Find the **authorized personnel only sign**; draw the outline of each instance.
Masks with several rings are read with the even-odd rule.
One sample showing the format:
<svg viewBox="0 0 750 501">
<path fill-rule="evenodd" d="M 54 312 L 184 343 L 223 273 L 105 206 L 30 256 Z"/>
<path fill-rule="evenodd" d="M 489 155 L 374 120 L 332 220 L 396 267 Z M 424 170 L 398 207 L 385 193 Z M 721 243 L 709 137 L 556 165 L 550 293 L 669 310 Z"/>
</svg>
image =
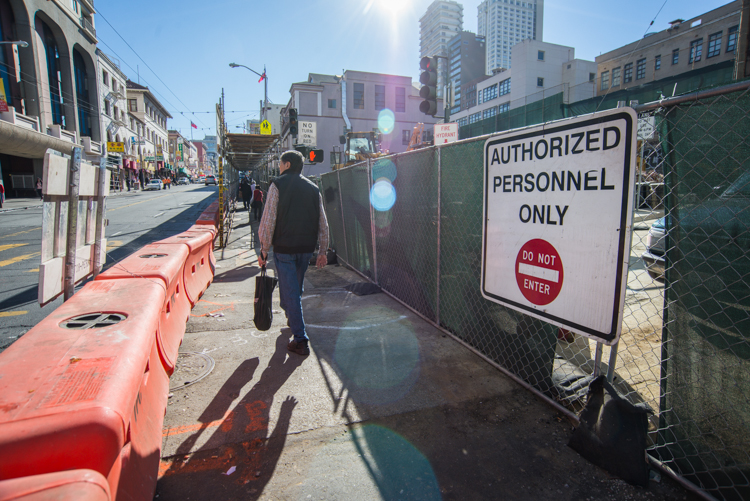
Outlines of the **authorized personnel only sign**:
<svg viewBox="0 0 750 501">
<path fill-rule="evenodd" d="M 486 141 L 484 151 L 484 219 L 481 288 L 485 298 L 607 344 L 614 344 L 620 335 L 629 257 L 634 174 L 637 117 L 632 109 L 624 108 L 546 124 L 541 126 L 495 136 Z"/>
</svg>

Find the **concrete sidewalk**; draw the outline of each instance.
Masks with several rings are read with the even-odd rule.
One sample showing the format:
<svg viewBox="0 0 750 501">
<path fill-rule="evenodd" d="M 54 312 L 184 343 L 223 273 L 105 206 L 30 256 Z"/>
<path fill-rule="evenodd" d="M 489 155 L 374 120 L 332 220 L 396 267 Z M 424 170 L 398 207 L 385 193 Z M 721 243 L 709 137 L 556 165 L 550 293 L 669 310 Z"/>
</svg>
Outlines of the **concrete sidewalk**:
<svg viewBox="0 0 750 501">
<path fill-rule="evenodd" d="M 228 247 L 217 252 L 216 278 L 192 312 L 174 377 L 163 433 L 163 451 L 156 496 L 157 500 L 292 499 L 358 500 L 403 499 L 540 499 L 571 500 L 594 499 L 669 500 L 700 499 L 664 477 L 644 489 L 633 487 L 588 463 L 566 445 L 573 427 L 564 416 L 455 341 L 383 293 L 357 297 L 344 288 L 363 279 L 341 265 L 307 271 L 303 301 L 312 353 L 308 358 L 286 352 L 286 345 L 291 335 L 278 304 L 274 308 L 272 329 L 260 333 L 252 324 L 254 279 L 257 274 L 255 223 L 249 224 L 246 212 L 236 212 Z"/>
<path fill-rule="evenodd" d="M 22 210 L 43 206 L 43 201 L 36 197 L 19 197 L 17 198 L 6 198 L 3 203 L 0 209 L 0 213 Z M 129 191 L 125 190 L 123 192 L 111 190 L 109 197 L 118 196 L 134 196 L 142 193 L 142 190 L 133 190 Z"/>
</svg>

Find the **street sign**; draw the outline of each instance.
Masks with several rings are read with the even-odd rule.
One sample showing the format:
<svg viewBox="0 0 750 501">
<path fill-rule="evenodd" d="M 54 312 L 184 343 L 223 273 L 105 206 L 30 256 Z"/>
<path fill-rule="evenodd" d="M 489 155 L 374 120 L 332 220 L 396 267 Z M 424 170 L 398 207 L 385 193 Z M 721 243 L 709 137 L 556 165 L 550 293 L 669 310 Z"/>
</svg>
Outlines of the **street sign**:
<svg viewBox="0 0 750 501">
<path fill-rule="evenodd" d="M 309 121 L 299 121 L 299 143 L 309 147 L 317 146 L 317 123 Z"/>
<path fill-rule="evenodd" d="M 107 142 L 107 151 L 110 152 L 124 152 L 125 150 L 125 146 L 123 142 Z"/>
<path fill-rule="evenodd" d="M 454 123 L 435 124 L 434 133 L 434 144 L 445 144 L 454 142 L 458 140 L 458 123 L 452 122 Z"/>
<path fill-rule="evenodd" d="M 487 140 L 484 148 L 483 247 L 481 291 L 484 298 L 610 345 L 616 342 L 620 334 L 630 251 L 637 119 L 632 109 L 626 107 L 494 136 Z"/>
<path fill-rule="evenodd" d="M 272 127 L 271 123 L 267 120 L 263 120 L 260 125 L 260 134 L 263 135 L 271 135 L 272 133 Z"/>
</svg>

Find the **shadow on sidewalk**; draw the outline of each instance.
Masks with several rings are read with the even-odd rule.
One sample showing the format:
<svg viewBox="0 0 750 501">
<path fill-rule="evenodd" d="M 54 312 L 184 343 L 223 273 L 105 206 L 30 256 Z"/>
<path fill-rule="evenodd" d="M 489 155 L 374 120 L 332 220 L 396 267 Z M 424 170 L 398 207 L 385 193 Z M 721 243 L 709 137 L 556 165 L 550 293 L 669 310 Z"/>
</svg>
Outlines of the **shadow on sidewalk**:
<svg viewBox="0 0 750 501">
<path fill-rule="evenodd" d="M 275 430 L 268 430 L 269 412 L 276 393 L 303 361 L 302 357 L 287 355 L 288 330 L 284 329 L 277 339 L 274 354 L 258 380 L 247 394 L 230 410 L 231 405 L 239 396 L 243 387 L 252 379 L 259 363 L 258 358 L 249 359 L 241 364 L 220 390 L 198 420 L 201 424 L 170 430 L 173 434 L 192 433 L 180 446 L 173 457 L 162 459 L 156 493 L 163 499 L 185 499 L 191 496 L 198 499 L 257 499 L 272 476 L 285 443 L 292 413 L 298 402 L 293 396 L 287 396 L 282 405 Z M 187 455 L 199 438 L 210 429 L 213 434 L 197 452 Z M 222 482 L 217 485 L 216 478 L 223 473 Z"/>
</svg>

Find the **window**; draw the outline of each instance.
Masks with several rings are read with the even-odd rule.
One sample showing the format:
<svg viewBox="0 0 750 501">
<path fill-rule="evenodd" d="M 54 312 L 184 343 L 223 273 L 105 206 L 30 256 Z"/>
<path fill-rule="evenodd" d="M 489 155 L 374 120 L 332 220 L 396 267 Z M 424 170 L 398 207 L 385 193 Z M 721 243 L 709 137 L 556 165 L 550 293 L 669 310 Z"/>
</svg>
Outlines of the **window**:
<svg viewBox="0 0 750 501">
<path fill-rule="evenodd" d="M 474 113 L 469 116 L 469 122 L 470 124 L 478 122 L 481 118 L 481 113 Z"/>
<path fill-rule="evenodd" d="M 510 78 L 499 82 L 498 87 L 499 85 L 499 96 L 502 96 L 507 94 L 510 93 L 510 83 L 511 85 Z"/>
<path fill-rule="evenodd" d="M 395 112 L 405 112 L 406 110 L 405 101 L 406 103 L 405 92 L 405 87 L 396 87 L 396 93 Z"/>
<path fill-rule="evenodd" d="M 509 110 L 509 102 L 507 102 L 505 103 L 500 105 L 499 104 L 497 113 L 501 113 L 508 112 Z"/>
<path fill-rule="evenodd" d="M 728 29 L 728 33 L 727 42 L 726 52 L 734 52 L 736 48 L 737 39 L 738 31 L 738 26 L 733 26 Z"/>
<path fill-rule="evenodd" d="M 596 75 L 595 73 L 589 73 L 589 81 L 591 82 L 595 81 Z"/>
<path fill-rule="evenodd" d="M 111 116 L 111 106 L 109 101 L 105 99 L 104 104 L 104 109 L 105 113 L 107 116 Z"/>
<path fill-rule="evenodd" d="M 109 76 L 107 72 L 105 71 L 102 72 L 103 78 L 103 83 L 105 86 L 109 86 Z"/>
<path fill-rule="evenodd" d="M 494 83 L 494 85 L 487 87 L 480 91 L 479 96 L 479 103 L 487 102 L 498 97 L 498 85 Z"/>
<path fill-rule="evenodd" d="M 624 66 L 624 83 L 628 83 L 632 82 L 633 78 L 633 63 L 629 63 Z"/>
<path fill-rule="evenodd" d="M 690 44 L 689 63 L 697 62 L 701 60 L 703 39 L 694 40 Z"/>
<path fill-rule="evenodd" d="M 604 71 L 601 73 L 600 82 L 600 90 L 605 90 L 609 88 L 609 71 Z"/>
<path fill-rule="evenodd" d="M 718 32 L 713 34 L 709 36 L 707 58 L 709 58 L 720 55 L 721 49 L 721 45 L 722 32 Z"/>
<path fill-rule="evenodd" d="M 412 132 L 408 130 L 403 130 L 402 133 L 402 145 L 407 145 L 410 143 L 410 139 L 412 134 Z"/>
<path fill-rule="evenodd" d="M 646 59 L 644 58 L 639 60 L 638 60 L 636 64 L 636 80 L 644 79 L 645 77 L 646 65 Z"/>
<path fill-rule="evenodd" d="M 128 108 L 130 112 L 136 112 L 137 110 L 137 99 L 128 99 Z"/>
<path fill-rule="evenodd" d="M 381 110 L 385 108 L 385 86 L 381 85 L 375 85 L 375 110 Z"/>
<path fill-rule="evenodd" d="M 466 117 L 462 118 L 461 117 L 458 121 L 459 126 L 462 127 L 467 125 L 468 123 L 468 121 Z"/>
<path fill-rule="evenodd" d="M 539 50 L 538 53 L 538 60 L 543 61 L 544 61 L 545 53 L 544 51 Z"/>
<path fill-rule="evenodd" d="M 483 119 L 491 118 L 491 117 L 495 116 L 497 112 L 497 108 L 496 107 L 492 107 L 483 111 Z"/>
<path fill-rule="evenodd" d="M 544 78 L 540 77 L 538 77 L 537 80 L 537 86 L 539 87 L 543 87 L 544 85 Z"/>
<path fill-rule="evenodd" d="M 358 109 L 364 109 L 364 83 L 353 83 L 353 108 Z"/>
<path fill-rule="evenodd" d="M 660 69 L 661 65 L 661 57 L 660 55 L 656 55 L 654 61 L 654 69 L 655 71 Z"/>
<path fill-rule="evenodd" d="M 336 99 L 328 99 L 328 108 L 331 109 L 336 109 Z"/>
<path fill-rule="evenodd" d="M 621 69 L 622 68 L 619 67 L 612 69 L 612 82 L 611 86 L 616 87 L 620 85 L 621 83 Z"/>
<path fill-rule="evenodd" d="M 672 52 L 672 65 L 674 65 L 678 64 L 679 60 L 679 49 L 674 49 Z"/>
</svg>

